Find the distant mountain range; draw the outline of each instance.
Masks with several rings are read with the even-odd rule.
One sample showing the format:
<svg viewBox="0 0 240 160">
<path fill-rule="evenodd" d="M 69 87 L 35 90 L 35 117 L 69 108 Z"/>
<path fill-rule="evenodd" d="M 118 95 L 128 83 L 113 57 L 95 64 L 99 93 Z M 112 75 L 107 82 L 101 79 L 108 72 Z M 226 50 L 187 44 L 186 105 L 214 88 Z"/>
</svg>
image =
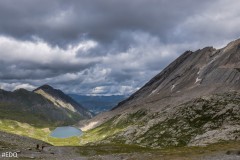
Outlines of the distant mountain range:
<svg viewBox="0 0 240 160">
<path fill-rule="evenodd" d="M 81 104 L 90 111 L 94 113 L 95 114 L 101 113 L 102 112 L 111 110 L 114 107 L 120 102 L 127 98 L 126 96 L 122 95 L 103 96 L 91 96 L 81 95 L 73 94 L 69 94 L 70 97 L 74 99 L 74 100 L 80 104 Z"/>
<path fill-rule="evenodd" d="M 184 53 L 153 78 L 140 89 L 125 100 L 120 103 L 110 111 L 96 116 L 90 120 L 80 123 L 81 129 L 88 132 L 88 135 L 99 138 L 92 141 L 95 143 L 114 143 L 134 144 L 159 148 L 163 147 L 184 146 L 192 146 L 205 145 L 225 141 L 235 141 L 240 140 L 240 68 L 240 39 L 230 43 L 225 47 L 221 49 L 216 49 L 212 47 L 206 47 L 193 52 L 188 50 Z"/>
</svg>

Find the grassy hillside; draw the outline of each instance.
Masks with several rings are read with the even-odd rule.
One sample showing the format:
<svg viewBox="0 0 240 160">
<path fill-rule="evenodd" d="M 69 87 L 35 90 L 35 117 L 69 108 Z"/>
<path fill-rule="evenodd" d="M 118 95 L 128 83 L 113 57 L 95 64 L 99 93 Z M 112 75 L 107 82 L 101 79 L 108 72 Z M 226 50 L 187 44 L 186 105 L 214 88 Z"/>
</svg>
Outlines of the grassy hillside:
<svg viewBox="0 0 240 160">
<path fill-rule="evenodd" d="M 49 136 L 52 130 L 54 130 L 57 126 L 68 125 L 74 124 L 77 121 L 77 117 L 76 116 L 76 121 L 74 120 L 70 120 L 70 119 L 63 122 L 62 120 L 52 120 L 51 118 L 47 119 L 45 115 L 41 115 L 41 113 L 37 114 L 32 113 L 32 112 L 21 110 L 17 110 L 11 109 L 18 107 L 18 105 L 14 106 L 11 104 L 1 103 L 0 106 L 0 131 L 2 131 L 19 135 L 21 135 L 41 140 L 49 143 L 55 145 L 59 146 L 68 145 L 72 146 L 79 145 L 80 140 L 79 137 L 74 137 L 65 139 L 61 139 L 55 138 Z M 69 115 L 73 116 L 72 114 Z"/>
<path fill-rule="evenodd" d="M 22 123 L 17 121 L 4 119 L 5 120 L 0 120 L 0 130 L 6 132 L 29 137 L 47 142 L 53 145 L 58 146 L 76 146 L 80 145 L 80 138 L 78 137 L 65 138 L 63 139 L 50 137 L 50 135 L 51 131 L 55 129 L 56 126 L 38 126 L 31 125 L 27 123 Z"/>
<path fill-rule="evenodd" d="M 81 144 L 94 143 L 111 143 L 124 144 L 124 142 L 121 138 L 120 139 L 114 137 L 122 133 L 130 126 L 135 124 L 136 125 L 144 125 L 142 121 L 138 121 L 145 116 L 146 116 L 147 112 L 146 110 L 140 110 L 135 113 L 132 113 L 127 115 L 123 118 L 119 116 L 116 116 L 112 118 L 106 122 L 99 126 L 95 128 L 85 132 L 85 133 L 81 138 Z"/>
<path fill-rule="evenodd" d="M 78 112 L 73 112 L 69 110 L 56 106 L 50 101 L 42 96 L 32 92 L 22 89 L 20 89 L 13 92 L 3 91 L 5 90 L 0 90 L 0 130 L 3 131 L 20 135 L 22 135 L 34 138 L 48 142 L 53 144 L 57 141 L 49 136 L 52 130 L 56 128 L 57 126 L 72 125 L 79 121 L 79 120 L 83 118 Z M 61 141 L 56 145 L 75 144 L 80 140 L 72 138 L 72 139 L 65 141 Z"/>
</svg>

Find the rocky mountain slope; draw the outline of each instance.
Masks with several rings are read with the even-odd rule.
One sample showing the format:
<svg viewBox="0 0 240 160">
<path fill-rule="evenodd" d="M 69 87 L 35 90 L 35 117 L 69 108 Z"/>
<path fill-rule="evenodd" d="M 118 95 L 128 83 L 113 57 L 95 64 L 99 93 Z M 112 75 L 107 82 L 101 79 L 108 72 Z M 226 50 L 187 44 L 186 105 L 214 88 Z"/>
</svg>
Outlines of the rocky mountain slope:
<svg viewBox="0 0 240 160">
<path fill-rule="evenodd" d="M 87 137 L 89 141 L 103 143 L 117 142 L 118 143 L 137 144 L 147 146 L 156 147 L 198 145 L 205 145 L 209 143 L 214 143 L 223 140 L 240 140 L 240 132 L 239 128 L 240 122 L 239 116 L 240 100 L 239 92 L 240 86 L 240 39 L 230 43 L 225 47 L 221 49 L 215 49 L 212 47 L 207 47 L 194 52 L 188 51 L 184 53 L 151 80 L 139 90 L 127 99 L 118 104 L 112 111 L 101 114 L 88 121 L 83 121 L 79 123 L 82 129 L 86 131 L 90 135 L 94 135 L 100 138 L 94 139 Z"/>
<path fill-rule="evenodd" d="M 44 147 L 51 146 L 51 145 L 45 142 L 31 138 L 17 135 L 0 131 L 0 150 L 5 150 L 9 151 L 9 148 L 17 150 L 22 149 L 27 150 L 31 150 L 29 149 L 35 150 L 38 144 L 39 146 L 39 150 L 41 146 L 46 146 Z"/>
</svg>

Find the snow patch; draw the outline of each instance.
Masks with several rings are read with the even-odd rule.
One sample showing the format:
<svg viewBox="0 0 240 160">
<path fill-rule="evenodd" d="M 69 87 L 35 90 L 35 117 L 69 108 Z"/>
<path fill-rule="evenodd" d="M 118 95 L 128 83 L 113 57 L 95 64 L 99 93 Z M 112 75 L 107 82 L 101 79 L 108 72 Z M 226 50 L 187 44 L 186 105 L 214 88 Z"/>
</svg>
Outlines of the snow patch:
<svg viewBox="0 0 240 160">
<path fill-rule="evenodd" d="M 202 79 L 201 79 L 198 77 L 197 76 L 195 83 L 201 82 Z"/>
<path fill-rule="evenodd" d="M 172 91 L 175 87 L 177 85 L 173 84 L 175 85 L 172 85 L 171 90 Z"/>
<path fill-rule="evenodd" d="M 153 90 L 149 96 L 150 96 L 156 92 L 158 90 L 156 89 L 154 90 Z"/>
</svg>

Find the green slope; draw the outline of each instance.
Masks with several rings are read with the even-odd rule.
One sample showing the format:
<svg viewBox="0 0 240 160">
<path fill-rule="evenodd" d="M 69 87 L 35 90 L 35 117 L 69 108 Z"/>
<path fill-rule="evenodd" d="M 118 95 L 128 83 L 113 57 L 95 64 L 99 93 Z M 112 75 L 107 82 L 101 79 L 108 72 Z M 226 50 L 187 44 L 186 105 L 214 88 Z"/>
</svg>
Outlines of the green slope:
<svg viewBox="0 0 240 160">
<path fill-rule="evenodd" d="M 79 114 L 57 107 L 51 102 L 42 96 L 32 92 L 22 89 L 20 89 L 13 92 L 3 91 L 5 90 L 0 90 L 0 130 L 7 132 L 30 137 L 42 140 L 53 144 L 56 140 L 50 137 L 49 136 L 50 132 L 58 126 L 74 124 L 83 118 Z M 60 141 L 59 145 L 68 144 L 75 144 L 80 141 L 73 138 L 73 140 L 67 141 Z"/>
</svg>

